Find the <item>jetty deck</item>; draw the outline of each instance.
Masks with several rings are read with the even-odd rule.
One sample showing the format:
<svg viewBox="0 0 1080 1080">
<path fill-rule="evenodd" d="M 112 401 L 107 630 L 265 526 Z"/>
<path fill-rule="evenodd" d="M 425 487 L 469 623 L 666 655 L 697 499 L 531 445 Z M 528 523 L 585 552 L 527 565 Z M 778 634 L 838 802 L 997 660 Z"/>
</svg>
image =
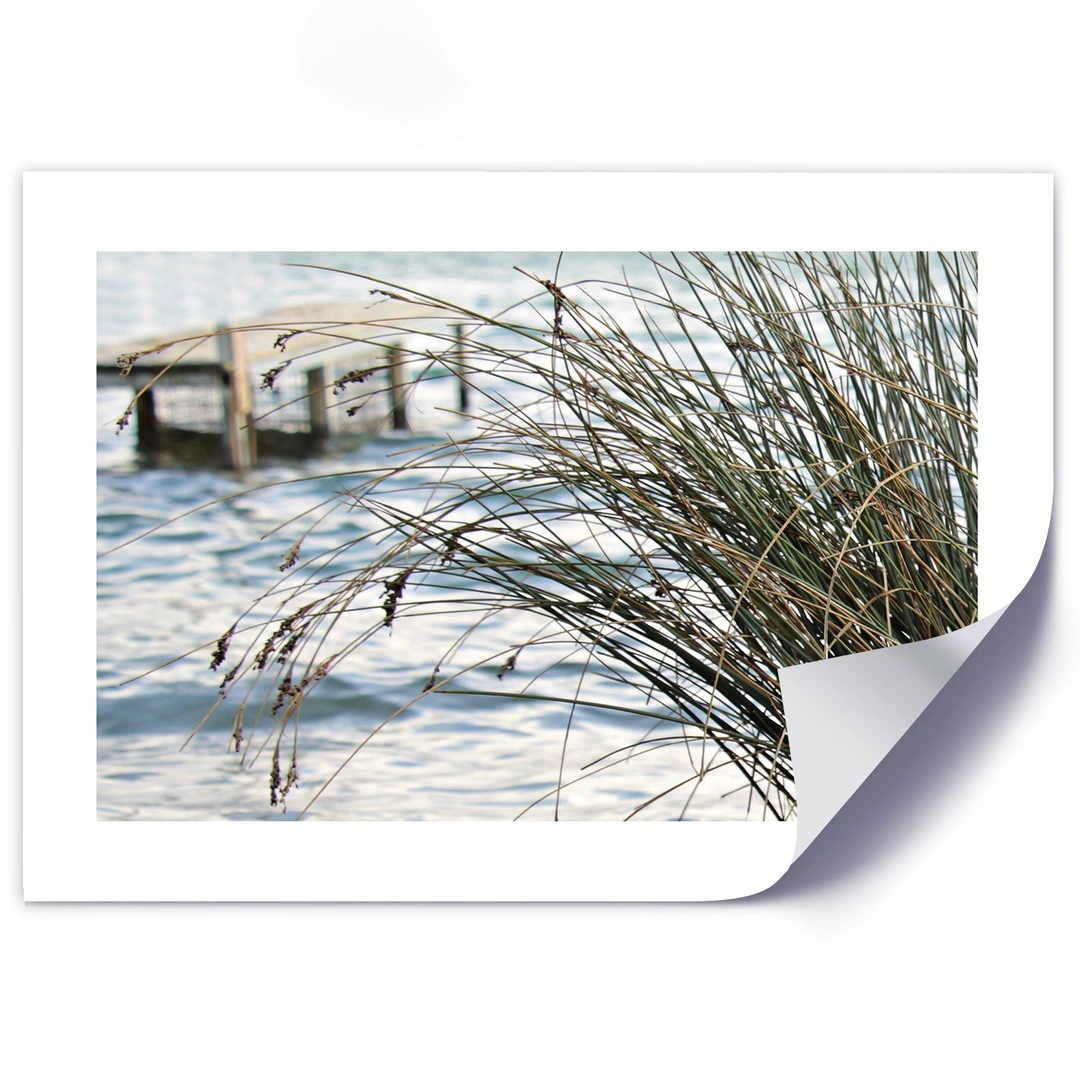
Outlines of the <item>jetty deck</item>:
<svg viewBox="0 0 1080 1080">
<path fill-rule="evenodd" d="M 460 359 L 462 327 L 449 324 L 444 311 L 392 300 L 366 305 L 336 302 L 301 305 L 266 312 L 226 326 L 191 328 L 144 340 L 99 345 L 97 352 L 97 386 L 131 390 L 138 451 L 148 458 L 165 455 L 171 460 L 219 458 L 224 467 L 241 470 L 255 463 L 262 451 L 289 456 L 313 454 L 330 435 L 369 433 L 387 425 L 399 430 L 408 430 L 408 391 L 411 376 L 402 358 L 421 340 L 430 339 L 426 347 L 443 351 L 456 340 Z M 339 384 L 349 372 L 370 372 L 372 382 L 360 392 Z M 468 386 L 459 367 L 458 397 L 461 410 L 468 410 Z"/>
</svg>

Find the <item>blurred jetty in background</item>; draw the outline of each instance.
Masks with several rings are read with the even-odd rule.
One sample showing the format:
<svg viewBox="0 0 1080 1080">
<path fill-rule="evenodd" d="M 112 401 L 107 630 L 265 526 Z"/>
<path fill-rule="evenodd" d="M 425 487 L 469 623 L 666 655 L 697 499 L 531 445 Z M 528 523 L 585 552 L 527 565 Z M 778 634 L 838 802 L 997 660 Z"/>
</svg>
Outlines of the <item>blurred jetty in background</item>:
<svg viewBox="0 0 1080 1080">
<path fill-rule="evenodd" d="M 362 439 L 388 427 L 408 432 L 410 390 L 416 377 L 454 375 L 447 405 L 468 413 L 470 388 L 463 369 L 464 330 L 448 322 L 445 311 L 392 300 L 360 308 L 354 303 L 320 303 L 275 310 L 232 325 L 185 330 L 148 340 L 98 346 L 97 386 L 131 391 L 138 452 L 145 462 L 247 469 L 263 457 L 303 458 L 321 453 L 331 440 Z M 438 363 L 435 356 L 451 350 L 450 366 Z M 427 362 L 418 369 L 415 362 L 427 352 Z"/>
</svg>

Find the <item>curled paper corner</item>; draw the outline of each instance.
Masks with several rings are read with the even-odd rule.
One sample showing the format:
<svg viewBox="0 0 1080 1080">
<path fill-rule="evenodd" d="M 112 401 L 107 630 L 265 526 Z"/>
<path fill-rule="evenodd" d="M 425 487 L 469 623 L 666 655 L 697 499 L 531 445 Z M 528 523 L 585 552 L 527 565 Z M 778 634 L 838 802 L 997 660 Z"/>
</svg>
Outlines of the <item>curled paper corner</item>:
<svg viewBox="0 0 1080 1080">
<path fill-rule="evenodd" d="M 798 796 L 797 833 L 792 862 L 796 861 L 882 762 L 907 731 L 939 695 L 1009 609 L 1036 572 L 1049 542 L 1053 501 L 1052 454 L 1046 442 L 1041 469 L 1036 461 L 1033 474 L 1040 482 L 1028 485 L 1026 510 L 1008 536 L 1009 546 L 994 550 L 980 582 L 980 601 L 989 595 L 996 601 L 1012 598 L 970 626 L 936 638 L 779 669 L 779 673 Z"/>
<path fill-rule="evenodd" d="M 781 669 L 780 678 L 799 796 L 797 836 L 793 860 L 798 859 L 960 669 L 1007 608 L 1003 608 L 969 626 L 937 638 Z"/>
</svg>

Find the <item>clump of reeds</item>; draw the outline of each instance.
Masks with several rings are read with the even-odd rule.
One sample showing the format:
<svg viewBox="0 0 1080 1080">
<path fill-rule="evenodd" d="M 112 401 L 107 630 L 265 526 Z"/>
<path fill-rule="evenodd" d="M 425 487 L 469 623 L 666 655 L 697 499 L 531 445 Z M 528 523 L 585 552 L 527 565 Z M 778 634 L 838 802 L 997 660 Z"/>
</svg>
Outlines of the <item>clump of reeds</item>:
<svg viewBox="0 0 1080 1080">
<path fill-rule="evenodd" d="M 576 650 L 585 666 L 608 681 L 614 708 L 626 704 L 631 688 L 661 725 L 660 739 L 691 739 L 702 748 L 679 796 L 681 807 L 706 774 L 722 765 L 738 771 L 756 812 L 782 819 L 793 813 L 795 789 L 777 670 L 785 666 L 932 637 L 963 627 L 976 619 L 976 255 L 967 253 L 725 255 L 645 256 L 651 281 L 565 283 L 533 276 L 535 294 L 518 310 L 489 316 L 395 287 L 394 297 L 443 308 L 448 321 L 468 327 L 464 343 L 433 331 L 408 362 L 466 375 L 485 399 L 474 434 L 356 479 L 343 497 L 380 523 L 357 543 L 381 542 L 376 555 L 354 565 L 347 546 L 296 585 L 275 593 L 276 619 L 225 677 L 223 695 L 270 678 L 267 700 L 279 741 L 321 678 L 399 620 L 470 612 L 474 639 L 489 633 L 488 657 L 499 680 L 553 641 Z M 417 697 L 461 688 L 454 648 L 431 657 L 432 676 Z M 345 645 L 324 656 L 326 636 L 357 615 L 368 620 Z M 496 629 L 500 614 L 535 618 L 530 634 L 509 640 Z M 233 628 L 218 644 L 213 666 L 220 665 Z M 502 680 L 491 691 L 515 695 Z M 295 545 L 281 569 L 297 561 Z"/>
</svg>

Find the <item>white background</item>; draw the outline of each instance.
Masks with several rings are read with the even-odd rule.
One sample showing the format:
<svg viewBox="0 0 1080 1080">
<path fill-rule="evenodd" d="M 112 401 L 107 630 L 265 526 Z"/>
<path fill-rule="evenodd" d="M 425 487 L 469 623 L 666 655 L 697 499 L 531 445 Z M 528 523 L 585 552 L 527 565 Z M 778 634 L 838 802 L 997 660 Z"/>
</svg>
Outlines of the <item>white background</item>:
<svg viewBox="0 0 1080 1080">
<path fill-rule="evenodd" d="M 265 1069 L 332 1075 L 594 1076 L 776 1071 L 836 1077 L 1045 1076 L 1075 1060 L 1074 778 L 1069 772 L 1077 573 L 1070 561 L 1076 446 L 1065 427 L 1075 391 L 1070 369 L 1075 180 L 1072 59 L 1059 5 L 1032 3 L 1005 19 L 960 3 L 774 5 L 728 10 L 719 5 L 479 4 L 200 3 L 165 6 L 105 2 L 17 9 L 4 66 L 7 326 L 11 379 L 7 458 L 18 462 L 19 171 L 54 168 L 559 168 L 1055 170 L 1058 177 L 1059 468 L 1053 558 L 1018 605 L 1010 639 L 998 642 L 978 678 L 961 679 L 925 730 L 920 726 L 778 887 L 758 898 L 724 905 L 589 907 L 22 906 L 20 880 L 20 780 L 14 692 L 9 728 L 3 923 L 9 1057 L 24 1076 L 106 1069 L 114 1076 L 234 1076 Z M 10 515 L 7 596 L 20 595 L 17 514 Z M 14 611 L 7 627 L 8 684 L 17 686 L 19 627 Z M 4 473 L 7 507 L 18 506 L 17 470 Z M 29 689 L 26 716 L 43 723 Z"/>
</svg>

